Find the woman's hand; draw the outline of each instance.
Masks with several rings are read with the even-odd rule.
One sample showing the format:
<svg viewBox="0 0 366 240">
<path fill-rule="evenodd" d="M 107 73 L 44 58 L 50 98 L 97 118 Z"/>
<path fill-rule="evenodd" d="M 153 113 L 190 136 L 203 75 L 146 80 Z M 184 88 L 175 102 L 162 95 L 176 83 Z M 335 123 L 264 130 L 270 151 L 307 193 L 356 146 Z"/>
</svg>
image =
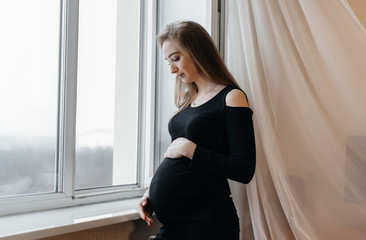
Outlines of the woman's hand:
<svg viewBox="0 0 366 240">
<path fill-rule="evenodd" d="M 149 196 L 148 191 L 150 190 L 147 190 L 144 195 L 141 199 L 138 206 L 138 211 L 141 218 L 150 226 L 154 223 L 153 222 L 152 216 L 153 210 L 151 204 L 151 203 L 149 200 Z"/>
<path fill-rule="evenodd" d="M 185 138 L 181 137 L 176 139 L 170 144 L 170 145 L 163 156 L 165 158 L 177 158 L 184 157 L 184 156 L 190 159 L 192 159 L 196 146 L 196 144 Z"/>
</svg>

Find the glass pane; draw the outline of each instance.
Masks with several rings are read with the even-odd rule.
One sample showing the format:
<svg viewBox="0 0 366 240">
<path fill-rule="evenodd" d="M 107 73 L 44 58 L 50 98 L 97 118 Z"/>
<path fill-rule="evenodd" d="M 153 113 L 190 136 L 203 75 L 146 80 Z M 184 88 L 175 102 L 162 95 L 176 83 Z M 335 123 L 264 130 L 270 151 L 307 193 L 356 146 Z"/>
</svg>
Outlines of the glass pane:
<svg viewBox="0 0 366 240">
<path fill-rule="evenodd" d="M 139 1 L 121 0 L 80 0 L 79 26 L 78 75 L 76 137 L 76 188 L 79 189 L 130 184 L 136 184 L 137 162 L 138 103 L 139 67 L 138 60 L 139 46 Z"/>
<path fill-rule="evenodd" d="M 40 0 L 36 1 L 22 0 L 13 0 L 11 1 L 0 1 L 0 27 L 1 31 L 0 46 L 0 108 L 1 112 L 0 127 L 0 197 L 6 196 L 54 192 L 56 188 L 56 149 L 57 127 L 58 93 L 59 40 L 60 26 L 60 1 Z"/>
</svg>

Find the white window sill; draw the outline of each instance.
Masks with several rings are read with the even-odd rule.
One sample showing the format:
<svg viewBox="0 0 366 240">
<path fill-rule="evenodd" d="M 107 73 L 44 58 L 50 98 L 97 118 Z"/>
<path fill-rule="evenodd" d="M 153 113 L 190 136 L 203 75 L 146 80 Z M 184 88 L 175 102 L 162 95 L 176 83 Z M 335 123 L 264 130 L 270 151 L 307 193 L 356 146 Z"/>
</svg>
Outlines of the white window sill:
<svg viewBox="0 0 366 240">
<path fill-rule="evenodd" d="M 121 200 L 117 201 L 73 207 L 23 214 L 0 217 L 0 240 L 29 240 L 43 238 L 83 230 L 134 220 L 138 219 L 137 205 L 140 198 L 135 198 L 133 199 Z"/>
</svg>

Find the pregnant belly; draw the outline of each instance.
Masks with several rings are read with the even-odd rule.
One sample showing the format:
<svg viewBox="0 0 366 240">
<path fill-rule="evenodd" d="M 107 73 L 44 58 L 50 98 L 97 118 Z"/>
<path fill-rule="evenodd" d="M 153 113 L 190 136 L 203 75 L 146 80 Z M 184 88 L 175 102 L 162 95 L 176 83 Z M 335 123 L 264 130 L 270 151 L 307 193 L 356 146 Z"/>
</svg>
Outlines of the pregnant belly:
<svg viewBox="0 0 366 240">
<path fill-rule="evenodd" d="M 155 212 L 160 221 L 164 224 L 167 222 L 172 221 L 173 216 L 180 216 L 187 214 L 195 209 L 205 206 L 209 200 L 210 195 L 209 184 L 210 177 L 203 173 L 194 170 L 190 168 L 190 160 L 186 158 L 172 159 L 167 158 L 162 162 L 154 175 L 150 185 L 150 199 Z"/>
</svg>

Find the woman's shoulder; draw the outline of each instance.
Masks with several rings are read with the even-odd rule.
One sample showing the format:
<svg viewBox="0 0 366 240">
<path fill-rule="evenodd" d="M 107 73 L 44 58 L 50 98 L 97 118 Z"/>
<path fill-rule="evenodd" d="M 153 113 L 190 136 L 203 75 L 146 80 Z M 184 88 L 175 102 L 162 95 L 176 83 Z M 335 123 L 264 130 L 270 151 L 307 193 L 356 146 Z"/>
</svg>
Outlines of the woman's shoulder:
<svg viewBox="0 0 366 240">
<path fill-rule="evenodd" d="M 233 107 L 249 107 L 246 95 L 245 94 L 242 90 L 234 87 L 230 88 L 232 89 L 229 89 L 228 93 L 227 93 L 225 98 L 226 106 Z"/>
</svg>

